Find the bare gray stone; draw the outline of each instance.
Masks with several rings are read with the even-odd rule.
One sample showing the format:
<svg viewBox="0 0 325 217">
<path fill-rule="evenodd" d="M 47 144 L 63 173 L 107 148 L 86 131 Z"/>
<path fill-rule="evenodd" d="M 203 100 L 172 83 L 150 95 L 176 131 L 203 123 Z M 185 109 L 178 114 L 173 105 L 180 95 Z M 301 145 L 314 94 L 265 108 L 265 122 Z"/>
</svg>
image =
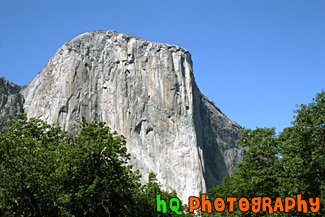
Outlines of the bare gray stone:
<svg viewBox="0 0 325 217">
<path fill-rule="evenodd" d="M 8 132 L 10 127 L 12 123 L 12 120 L 16 118 L 16 114 L 18 113 L 22 113 L 23 111 L 23 105 L 24 101 L 22 95 L 19 93 L 21 88 L 19 86 L 9 82 L 2 77 L 0 77 L 0 131 L 3 132 Z"/>
<path fill-rule="evenodd" d="M 131 164 L 143 174 L 143 181 L 147 179 L 149 172 L 155 172 L 158 180 L 167 191 L 175 189 L 185 203 L 190 195 L 198 195 L 200 191 L 205 192 L 233 170 L 234 163 L 242 159 L 242 149 L 236 146 L 235 142 L 239 137 L 240 126 L 226 117 L 214 104 L 201 94 L 194 79 L 191 55 L 186 49 L 173 45 L 150 42 L 133 36 L 111 31 L 102 31 L 83 34 L 64 44 L 36 77 L 22 92 L 25 99 L 24 109 L 28 116 L 42 118 L 50 123 L 59 124 L 64 130 L 75 131 L 83 115 L 89 121 L 105 121 L 112 129 L 127 137 L 127 148 L 131 155 Z"/>
</svg>

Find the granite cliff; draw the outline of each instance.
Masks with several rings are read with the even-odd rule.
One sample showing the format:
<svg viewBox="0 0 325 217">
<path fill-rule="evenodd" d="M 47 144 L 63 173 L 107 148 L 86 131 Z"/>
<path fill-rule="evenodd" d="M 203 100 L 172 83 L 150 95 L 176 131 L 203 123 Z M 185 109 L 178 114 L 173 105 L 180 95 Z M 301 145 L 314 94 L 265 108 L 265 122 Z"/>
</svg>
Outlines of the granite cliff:
<svg viewBox="0 0 325 217">
<path fill-rule="evenodd" d="M 7 132 L 12 123 L 12 121 L 16 116 L 17 113 L 19 113 L 23 112 L 23 103 L 24 103 L 22 95 L 20 93 L 21 87 L 19 87 L 19 86 L 9 82 L 2 77 L 1 79 L 0 77 L 0 131 L 5 132 Z"/>
<path fill-rule="evenodd" d="M 194 80 L 191 56 L 187 50 L 177 46 L 147 41 L 133 36 L 111 31 L 101 31 L 83 34 L 64 44 L 48 62 L 42 71 L 21 92 L 25 101 L 23 107 L 28 117 L 36 117 L 61 126 L 63 129 L 74 132 L 83 115 L 89 121 L 104 121 L 114 130 L 127 137 L 127 149 L 131 154 L 131 164 L 143 174 L 143 180 L 147 179 L 149 172 L 155 172 L 158 180 L 166 190 L 175 189 L 185 203 L 190 195 L 198 195 L 200 191 L 205 192 L 233 170 L 236 162 L 241 160 L 243 150 L 234 144 L 239 137 L 240 126 L 228 118 L 210 101 L 201 93 Z"/>
</svg>

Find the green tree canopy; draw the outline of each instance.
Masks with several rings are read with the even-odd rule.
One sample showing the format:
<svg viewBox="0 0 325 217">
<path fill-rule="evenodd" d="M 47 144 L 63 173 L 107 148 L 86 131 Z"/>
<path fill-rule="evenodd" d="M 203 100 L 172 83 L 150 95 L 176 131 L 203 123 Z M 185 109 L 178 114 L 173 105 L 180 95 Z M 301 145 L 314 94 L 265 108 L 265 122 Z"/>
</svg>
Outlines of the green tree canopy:
<svg viewBox="0 0 325 217">
<path fill-rule="evenodd" d="M 304 199 L 320 197 L 321 209 L 316 213 L 308 212 L 303 216 L 325 216 L 325 92 L 321 91 L 308 105 L 300 105 L 295 112 L 296 116 L 292 126 L 285 129 L 277 136 L 274 129 L 264 128 L 257 128 L 254 130 L 246 129 L 242 129 L 241 137 L 237 143 L 241 146 L 247 148 L 244 154 L 243 161 L 237 164 L 237 168 L 233 173 L 231 177 L 225 177 L 224 182 L 219 184 L 210 190 L 212 198 L 219 197 L 235 197 L 239 198 L 244 197 L 251 199 L 254 197 L 271 197 L 273 200 L 277 197 L 284 197 L 289 196 L 295 198 L 300 193 Z M 256 213 L 250 212 L 239 212 L 237 208 L 234 215 L 243 216 L 261 216 L 268 214 L 265 212 Z M 296 216 L 303 215 L 295 209 L 288 213 L 275 213 L 274 216 Z"/>
<path fill-rule="evenodd" d="M 44 121 L 35 118 L 27 119 L 25 114 L 20 114 L 19 119 L 15 121 L 9 133 L 0 133 L 0 216 L 92 216 L 136 216 L 177 216 L 173 213 L 158 214 L 156 210 L 156 194 L 162 194 L 163 199 L 168 200 L 172 197 L 176 197 L 176 192 L 168 193 L 161 190 L 155 176 L 151 173 L 148 185 L 141 185 L 139 181 L 140 175 L 138 171 L 134 171 L 128 163 L 130 156 L 127 152 L 125 138 L 115 132 L 111 132 L 109 127 L 103 122 L 97 123 L 88 123 L 83 119 L 79 132 L 75 135 L 71 135 L 66 132 L 62 131 L 60 127 L 50 125 Z M 179 209 L 184 210 L 185 206 Z"/>
</svg>

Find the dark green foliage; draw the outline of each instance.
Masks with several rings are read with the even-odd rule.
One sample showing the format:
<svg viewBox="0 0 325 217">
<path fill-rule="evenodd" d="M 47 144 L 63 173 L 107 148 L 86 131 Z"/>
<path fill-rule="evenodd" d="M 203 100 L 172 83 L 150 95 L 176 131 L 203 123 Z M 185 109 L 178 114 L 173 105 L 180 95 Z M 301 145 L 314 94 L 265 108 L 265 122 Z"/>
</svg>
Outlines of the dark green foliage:
<svg viewBox="0 0 325 217">
<path fill-rule="evenodd" d="M 131 166 L 125 165 L 129 159 L 125 145 L 125 138 L 122 136 L 118 136 L 116 132 L 111 133 L 109 128 L 102 121 L 98 124 L 92 123 L 87 123 L 83 120 L 83 125 L 79 135 L 75 138 L 74 143 L 69 149 L 59 155 L 64 157 L 60 161 L 60 176 L 64 181 L 60 187 L 64 187 L 60 198 L 65 205 L 71 213 L 76 216 L 103 216 L 107 215 L 116 216 L 126 216 L 130 215 L 132 204 L 132 196 L 140 185 L 138 182 L 139 178 L 139 174 L 132 172 Z"/>
<path fill-rule="evenodd" d="M 5 88 L 7 89 L 8 87 L 8 92 L 11 94 L 15 94 L 19 93 L 19 92 L 22 88 L 22 86 L 20 86 L 16 84 L 15 84 L 12 82 L 7 81 L 4 76 L 1 76 L 0 79 L 1 81 L 0 82 L 1 84 L 6 86 L 7 87 L 3 87 L 1 88 Z M 1 92 L 3 92 L 2 90 Z"/>
<path fill-rule="evenodd" d="M 138 193 L 134 195 L 134 200 L 136 204 L 135 204 L 132 217 L 133 216 L 153 217 L 156 216 L 179 216 L 173 212 L 168 208 L 167 208 L 167 212 L 168 213 L 164 214 L 160 212 L 157 212 L 156 201 L 156 194 L 160 194 L 162 199 L 164 199 L 167 203 L 167 207 L 170 207 L 169 206 L 169 200 L 174 197 L 178 197 L 175 191 L 169 193 L 165 191 L 161 190 L 160 186 L 156 180 L 156 176 L 152 173 L 150 173 L 149 176 L 148 184 L 141 186 L 141 187 Z M 185 206 L 181 206 L 179 210 L 181 211 L 185 214 L 186 207 Z"/>
<path fill-rule="evenodd" d="M 286 171 L 285 178 L 284 180 L 288 180 L 283 185 L 287 194 L 294 195 L 301 193 L 305 198 L 314 197 L 320 197 L 322 208 L 322 213 L 325 217 L 325 92 L 323 91 L 316 96 L 316 98 L 308 105 L 300 105 L 295 112 L 296 116 L 292 127 L 286 128 L 280 136 L 283 147 L 282 152 L 283 156 L 281 160 Z"/>
<path fill-rule="evenodd" d="M 321 207 L 319 212 L 315 213 L 308 212 L 307 214 L 298 213 L 296 209 L 286 213 L 274 213 L 273 216 L 325 216 L 325 92 L 321 91 L 309 105 L 300 105 L 295 112 L 297 114 L 293 122 L 293 126 L 285 129 L 280 135 L 276 135 L 274 129 L 264 128 L 258 128 L 255 130 L 243 129 L 240 140 L 238 142 L 239 146 L 248 147 L 244 154 L 243 162 L 239 163 L 231 177 L 225 177 L 224 182 L 211 190 L 212 197 L 235 197 L 239 198 L 244 197 L 251 199 L 252 197 L 265 196 L 269 197 L 274 201 L 275 197 L 284 197 L 288 196 L 296 198 L 296 195 L 301 194 L 303 199 L 320 197 L 320 201 Z M 263 216 L 267 213 L 239 212 L 238 207 L 234 214 L 240 216 Z"/>
<path fill-rule="evenodd" d="M 248 199 L 255 197 L 260 197 L 267 196 L 273 199 L 280 196 L 282 192 L 278 187 L 281 180 L 279 178 L 283 172 L 278 156 L 279 152 L 278 140 L 274 129 L 262 128 L 257 128 L 256 130 L 242 129 L 241 139 L 237 143 L 243 147 L 248 147 L 244 154 L 243 161 L 237 164 L 237 168 L 233 173 L 231 177 L 228 176 L 224 178 L 224 184 L 219 183 L 215 188 L 211 189 L 211 194 L 213 198 L 218 197 L 222 197 L 225 202 L 227 197 L 234 197 L 238 198 L 245 197 Z M 254 213 L 250 212 L 243 213 L 236 209 L 235 214 L 241 216 L 259 216 Z"/>
<path fill-rule="evenodd" d="M 141 216 L 156 216 L 155 205 L 155 193 L 159 192 L 168 198 L 176 196 L 176 192 L 169 194 L 160 190 L 160 187 L 151 175 L 148 185 L 141 186 L 139 182 L 140 173 L 131 171 L 131 166 L 127 165 L 129 158 L 125 145 L 125 138 L 115 132 L 111 133 L 109 128 L 102 122 L 98 124 L 88 123 L 83 119 L 80 131 L 76 136 L 69 135 L 56 126 L 52 126 L 41 120 L 33 118 L 28 121 L 25 115 L 20 115 L 20 119 L 14 122 L 10 133 L 0 134 L 0 215 L 9 216 Z"/>
<path fill-rule="evenodd" d="M 67 137 L 58 127 L 52 127 L 41 120 L 31 119 L 28 123 L 25 116 L 21 116 L 22 119 L 16 121 L 11 128 L 12 132 L 5 134 L 0 134 L 0 201 L 0 210 L 7 216 L 42 216 L 46 215 L 51 216 L 59 211 L 59 204 L 55 203 L 56 199 L 57 176 L 56 169 L 59 168 L 59 160 L 57 157 L 58 148 L 66 145 Z"/>
</svg>

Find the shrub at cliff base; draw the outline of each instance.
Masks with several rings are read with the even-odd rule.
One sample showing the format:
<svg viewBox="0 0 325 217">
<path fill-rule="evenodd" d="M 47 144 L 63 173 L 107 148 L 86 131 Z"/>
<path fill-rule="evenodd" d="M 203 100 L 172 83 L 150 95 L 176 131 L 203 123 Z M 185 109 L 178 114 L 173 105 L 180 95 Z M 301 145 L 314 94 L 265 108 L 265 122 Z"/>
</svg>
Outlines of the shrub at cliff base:
<svg viewBox="0 0 325 217">
<path fill-rule="evenodd" d="M 320 201 L 320 208 L 318 212 L 312 213 L 308 208 L 308 213 L 297 212 L 297 208 L 291 210 L 287 213 L 283 212 L 274 212 L 271 216 L 325 216 L 325 90 L 318 94 L 309 105 L 300 105 L 295 112 L 296 115 L 291 127 L 286 128 L 278 135 L 276 135 L 275 129 L 263 128 L 258 128 L 254 130 L 248 129 L 242 129 L 241 139 L 236 143 L 247 148 L 244 154 L 243 162 L 239 163 L 231 177 L 225 177 L 224 182 L 211 190 L 211 197 L 238 197 L 236 198 L 247 197 L 250 202 L 252 197 L 270 197 L 274 202 L 277 196 L 282 198 L 289 197 L 296 198 L 298 194 L 302 194 L 302 199 L 314 198 L 319 197 Z M 265 212 L 254 213 L 250 210 L 246 212 L 240 212 L 237 207 L 237 211 L 228 215 L 249 216 L 262 216 L 269 215 Z"/>
<path fill-rule="evenodd" d="M 111 133 L 109 128 L 102 122 L 98 124 L 82 122 L 81 129 L 77 135 L 73 136 L 63 131 L 59 127 L 50 125 L 39 119 L 32 118 L 28 121 L 25 114 L 20 114 L 19 118 L 11 128 L 11 132 L 0 135 L 0 216 L 136 216 L 158 216 L 151 195 L 157 193 L 162 193 L 167 197 L 177 196 L 173 193 L 171 194 L 162 191 L 156 180 L 151 180 L 147 185 L 141 186 L 139 182 L 140 174 L 131 170 L 131 166 L 126 164 L 130 158 L 125 146 L 125 138 L 115 132 Z M 163 216 L 174 216 L 171 212 Z"/>
</svg>

